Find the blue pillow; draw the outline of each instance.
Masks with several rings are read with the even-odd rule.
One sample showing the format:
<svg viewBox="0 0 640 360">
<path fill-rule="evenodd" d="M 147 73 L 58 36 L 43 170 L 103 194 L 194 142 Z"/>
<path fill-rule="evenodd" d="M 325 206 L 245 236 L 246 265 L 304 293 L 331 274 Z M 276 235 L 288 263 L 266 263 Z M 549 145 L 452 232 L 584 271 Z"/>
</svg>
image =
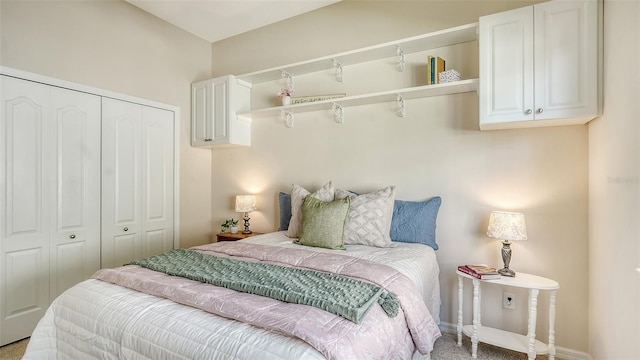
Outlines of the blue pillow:
<svg viewBox="0 0 640 360">
<path fill-rule="evenodd" d="M 278 230 L 283 231 L 288 229 L 290 220 L 292 215 L 291 202 L 291 195 L 286 193 L 280 192 L 279 195 L 280 224 Z"/>
<path fill-rule="evenodd" d="M 437 213 L 441 204 L 441 198 L 438 196 L 425 201 L 418 202 L 395 200 L 390 232 L 391 240 L 396 242 L 415 243 L 421 243 L 430 246 L 435 250 L 438 250 L 435 233 Z"/>
</svg>

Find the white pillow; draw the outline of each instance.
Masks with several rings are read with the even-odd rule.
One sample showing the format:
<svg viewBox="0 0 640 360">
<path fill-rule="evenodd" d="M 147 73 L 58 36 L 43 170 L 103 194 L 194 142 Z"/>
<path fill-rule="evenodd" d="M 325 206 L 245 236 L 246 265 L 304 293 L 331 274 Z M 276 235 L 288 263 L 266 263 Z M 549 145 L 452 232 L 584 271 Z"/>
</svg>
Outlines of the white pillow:
<svg viewBox="0 0 640 360">
<path fill-rule="evenodd" d="M 397 245 L 392 242 L 390 236 L 390 230 L 395 197 L 394 186 L 389 186 L 371 193 L 359 195 L 340 189 L 335 190 L 335 199 L 342 199 L 346 197 L 351 198 L 350 207 L 345 226 L 343 238 L 345 244 L 359 244 L 380 247 L 393 247 Z"/>
<path fill-rule="evenodd" d="M 319 200 L 326 202 L 334 200 L 334 187 L 332 181 L 330 181 L 318 190 L 312 194 L 301 186 L 294 184 L 292 185 L 291 194 L 291 219 L 287 231 L 285 235 L 291 238 L 298 238 L 302 220 L 302 206 L 305 198 L 308 194 Z"/>
</svg>

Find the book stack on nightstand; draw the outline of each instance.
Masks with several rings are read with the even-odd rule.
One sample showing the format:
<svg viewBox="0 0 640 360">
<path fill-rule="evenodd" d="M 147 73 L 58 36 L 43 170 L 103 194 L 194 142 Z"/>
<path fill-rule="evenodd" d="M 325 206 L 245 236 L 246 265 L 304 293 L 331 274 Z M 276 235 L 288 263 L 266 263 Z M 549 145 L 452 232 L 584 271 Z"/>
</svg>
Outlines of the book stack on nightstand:
<svg viewBox="0 0 640 360">
<path fill-rule="evenodd" d="M 234 234 L 230 233 L 220 233 L 216 234 L 217 240 L 217 242 L 226 241 L 235 241 L 244 239 L 249 237 L 264 234 L 257 232 L 253 232 L 249 234 L 244 234 L 240 232 Z"/>
<path fill-rule="evenodd" d="M 499 279 L 500 275 L 497 270 L 497 269 L 490 267 L 486 265 L 460 265 L 457 270 L 473 277 L 484 280 Z"/>
</svg>

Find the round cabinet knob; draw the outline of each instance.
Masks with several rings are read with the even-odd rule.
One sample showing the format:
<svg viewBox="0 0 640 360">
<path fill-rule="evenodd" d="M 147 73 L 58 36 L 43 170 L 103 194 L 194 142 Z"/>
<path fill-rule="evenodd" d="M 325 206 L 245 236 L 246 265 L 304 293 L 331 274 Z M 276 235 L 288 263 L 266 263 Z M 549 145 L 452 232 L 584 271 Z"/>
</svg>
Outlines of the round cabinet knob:
<svg viewBox="0 0 640 360">
<path fill-rule="evenodd" d="M 75 239 L 76 237 L 76 235 L 75 234 L 71 234 L 69 237 L 72 239 Z"/>
<path fill-rule="evenodd" d="M 530 109 L 528 109 L 524 111 L 525 115 L 530 115 L 532 112 L 532 110 Z"/>
<path fill-rule="evenodd" d="M 543 113 L 543 109 L 542 108 L 538 108 L 536 112 L 539 114 Z"/>
<path fill-rule="evenodd" d="M 124 227 L 124 229 L 123 229 L 125 232 L 128 231 L 128 227 Z"/>
</svg>

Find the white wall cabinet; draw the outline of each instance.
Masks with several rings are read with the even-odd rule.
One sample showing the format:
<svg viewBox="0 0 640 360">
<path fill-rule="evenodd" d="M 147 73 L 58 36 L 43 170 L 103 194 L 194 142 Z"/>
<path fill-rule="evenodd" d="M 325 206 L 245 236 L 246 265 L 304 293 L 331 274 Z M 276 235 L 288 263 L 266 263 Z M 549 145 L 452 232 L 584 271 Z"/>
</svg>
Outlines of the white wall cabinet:
<svg viewBox="0 0 640 360">
<path fill-rule="evenodd" d="M 103 268 L 120 266 L 139 258 L 160 254 L 173 248 L 174 236 L 173 224 L 174 220 L 173 176 L 174 162 L 173 136 L 174 122 L 174 113 L 170 111 L 119 100 L 103 98 L 102 131 L 102 264 Z"/>
<path fill-rule="evenodd" d="M 100 267 L 100 192 L 100 96 L 87 94 L 1 75 L 0 134 L 1 141 L 0 152 L 0 308 L 0 346 L 29 336 L 52 300 L 69 287 L 87 278 Z"/>
<path fill-rule="evenodd" d="M 235 76 L 229 75 L 192 84 L 192 127 L 191 140 L 192 146 L 204 146 L 233 145 L 250 146 L 251 140 L 251 118 L 236 115 L 239 113 L 250 111 L 251 107 L 251 85 L 244 81 L 236 79 Z"/>
<path fill-rule="evenodd" d="M 600 114 L 600 68 L 601 46 L 599 39 L 601 32 L 600 17 L 602 2 L 593 0 L 580 1 L 553 1 L 481 17 L 479 24 L 479 45 L 480 81 L 479 87 L 480 125 L 481 130 L 541 126 L 583 124 Z"/>
<path fill-rule="evenodd" d="M 88 278 L 101 267 L 117 266 L 138 258 L 158 254 L 178 246 L 177 147 L 179 110 L 174 107 L 7 68 L 0 68 L 0 346 L 29 336 L 52 301 L 66 289 Z"/>
</svg>

